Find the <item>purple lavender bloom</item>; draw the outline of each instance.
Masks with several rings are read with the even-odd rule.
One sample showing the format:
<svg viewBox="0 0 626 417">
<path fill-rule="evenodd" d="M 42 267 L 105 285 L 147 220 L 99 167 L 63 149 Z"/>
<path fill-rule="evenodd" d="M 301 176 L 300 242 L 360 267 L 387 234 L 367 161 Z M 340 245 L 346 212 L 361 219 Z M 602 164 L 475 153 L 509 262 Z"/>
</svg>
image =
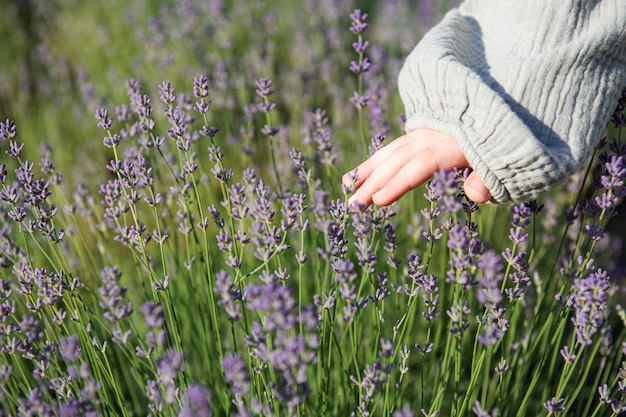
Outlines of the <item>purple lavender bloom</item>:
<svg viewBox="0 0 626 417">
<path fill-rule="evenodd" d="M 144 315 L 146 323 L 148 327 L 153 329 L 162 327 L 164 322 L 162 316 L 162 307 L 158 305 L 153 301 L 151 301 L 141 306 L 140 310 Z"/>
<path fill-rule="evenodd" d="M 260 360 L 265 364 L 275 370 L 278 378 L 275 384 L 271 384 L 272 392 L 290 413 L 302 402 L 310 392 L 306 376 L 309 366 L 317 362 L 317 350 L 319 346 L 319 340 L 316 330 L 319 325 L 313 308 L 301 310 L 305 314 L 299 315 L 297 305 L 293 298 L 291 289 L 280 283 L 278 278 L 269 273 L 261 276 L 262 284 L 252 284 L 247 287 L 243 298 L 248 309 L 259 313 L 263 319 L 263 326 L 257 320 L 253 324 L 247 343 L 252 355 Z M 291 331 L 298 323 L 306 329 L 306 334 L 293 335 Z M 271 333 L 273 343 L 263 343 Z"/>
<path fill-rule="evenodd" d="M 54 417 L 55 415 L 54 410 L 44 399 L 43 393 L 37 388 L 35 388 L 28 393 L 27 397 L 21 398 L 19 400 L 18 415 L 21 416 Z"/>
<path fill-rule="evenodd" d="M 61 355 L 66 362 L 75 362 L 80 356 L 82 352 L 78 342 L 78 335 L 73 335 L 66 338 L 62 336 L 59 340 L 59 350 Z"/>
<path fill-rule="evenodd" d="M 460 304 L 460 300 L 455 300 L 453 304 L 446 312 L 451 321 L 451 327 L 450 332 L 461 339 L 464 333 L 469 327 L 469 323 L 467 317 L 471 312 L 467 304 L 467 300 L 462 303 L 464 304 Z"/>
<path fill-rule="evenodd" d="M 357 53 L 364 53 L 365 51 L 369 45 L 369 41 L 365 40 L 361 38 L 354 42 L 352 45 L 354 49 Z"/>
<path fill-rule="evenodd" d="M 382 133 L 377 133 L 373 136 L 371 140 L 371 144 L 369 148 L 370 155 L 372 155 L 376 152 L 383 147 L 383 144 L 386 139 L 386 135 Z"/>
<path fill-rule="evenodd" d="M 505 359 L 501 359 L 498 364 L 494 370 L 497 373 L 495 374 L 501 375 L 510 370 L 510 368 L 506 360 Z"/>
<path fill-rule="evenodd" d="M 276 107 L 275 103 L 268 98 L 275 92 L 272 88 L 272 80 L 265 78 L 261 78 L 255 82 L 256 91 L 255 91 L 258 96 L 264 100 L 256 105 L 259 112 L 264 113 L 268 113 Z M 263 129 L 267 131 L 264 134 L 271 136 L 275 135 L 274 129 L 266 125 Z"/>
<path fill-rule="evenodd" d="M 17 133 L 16 126 L 14 121 L 7 118 L 4 122 L 0 122 L 0 139 L 9 140 L 16 137 Z"/>
<path fill-rule="evenodd" d="M 272 84 L 272 80 L 271 80 L 267 78 L 262 78 L 258 80 L 255 83 L 256 90 L 255 91 L 258 96 L 262 98 L 266 98 L 270 96 L 274 93 L 273 89 L 271 88 Z"/>
<path fill-rule="evenodd" d="M 350 71 L 357 75 L 364 73 L 369 71 L 371 67 L 371 63 L 367 57 L 364 57 L 361 62 L 351 61 L 349 68 Z"/>
<path fill-rule="evenodd" d="M 456 171 L 441 170 L 434 173 L 432 180 L 426 186 L 427 191 L 423 196 L 432 203 L 437 202 L 437 212 L 430 215 L 432 218 L 437 217 L 440 212 L 454 213 L 462 208 L 462 186 L 460 177 Z"/>
<path fill-rule="evenodd" d="M 132 302 L 124 303 L 123 300 L 127 291 L 127 287 L 122 287 L 118 285 L 121 278 L 121 273 L 116 265 L 113 267 L 106 267 L 102 270 L 101 275 L 103 279 L 103 285 L 98 290 L 102 300 L 99 304 L 104 310 L 103 317 L 110 322 L 114 323 L 123 318 L 130 316 L 133 311 Z"/>
<path fill-rule="evenodd" d="M 550 412 L 555 414 L 560 412 L 565 411 L 565 407 L 563 407 L 563 404 L 565 400 L 564 398 L 560 398 L 558 399 L 554 397 L 553 398 L 543 403 L 544 408 Z"/>
<path fill-rule="evenodd" d="M 500 284 L 503 278 L 502 268 L 503 268 L 501 257 L 495 252 L 490 250 L 483 253 L 477 261 L 477 266 L 480 272 L 480 275 L 477 281 L 479 286 L 477 296 L 478 301 L 483 305 L 495 307 L 502 299 L 502 294 L 500 291 Z"/>
<path fill-rule="evenodd" d="M 606 236 L 604 229 L 595 222 L 593 224 L 584 226 L 587 233 L 592 240 L 596 241 L 600 240 Z"/>
<path fill-rule="evenodd" d="M 424 292 L 423 296 L 423 300 L 426 310 L 422 313 L 428 322 L 432 322 L 441 312 L 437 310 L 439 303 L 439 289 L 437 285 L 437 277 L 434 275 L 423 275 L 421 280 L 422 288 Z"/>
<path fill-rule="evenodd" d="M 377 392 L 383 388 L 384 384 L 388 382 L 390 372 L 392 368 L 390 364 L 384 365 L 380 360 L 376 360 L 373 364 L 367 364 L 364 370 L 362 378 L 360 382 L 353 376 L 349 376 L 351 381 L 362 389 L 361 402 L 358 407 L 358 410 L 361 415 L 367 415 L 367 411 Z"/>
<path fill-rule="evenodd" d="M 101 108 L 96 110 L 95 115 L 95 116 L 98 121 L 98 127 L 102 129 L 107 131 L 111 128 L 113 121 L 109 116 L 108 112 L 106 108 Z"/>
<path fill-rule="evenodd" d="M 607 308 L 608 292 L 610 288 L 609 275 L 604 271 L 600 269 L 593 272 L 587 277 L 574 280 L 573 289 L 573 293 L 568 300 L 567 304 L 574 309 L 574 317 L 571 318 L 576 330 L 577 341 L 583 345 L 591 345 L 595 334 L 601 327 L 606 318 L 607 312 Z"/>
<path fill-rule="evenodd" d="M 4 184 L 6 183 L 7 175 L 6 165 L 4 164 L 0 164 L 0 184 Z"/>
<path fill-rule="evenodd" d="M 169 106 L 175 102 L 176 98 L 173 85 L 168 81 L 163 81 L 159 86 L 159 97 L 163 103 Z"/>
<path fill-rule="evenodd" d="M 476 400 L 472 408 L 472 412 L 477 416 L 475 417 L 490 417 L 490 414 L 485 410 L 480 402 L 481 401 Z"/>
<path fill-rule="evenodd" d="M 281 222 L 281 228 L 285 231 L 290 230 L 303 231 L 308 228 L 309 220 L 307 219 L 303 219 L 303 214 L 308 207 L 305 203 L 307 197 L 306 194 L 294 194 L 289 197 L 281 200 L 282 204 L 281 212 L 284 216 Z"/>
<path fill-rule="evenodd" d="M 447 245 L 451 250 L 451 258 L 449 262 L 452 267 L 447 272 L 447 277 L 445 281 L 462 285 L 473 285 L 475 278 L 474 273 L 470 271 L 470 267 L 473 263 L 476 256 L 480 253 L 482 242 L 470 228 L 466 225 L 457 224 L 450 229 L 448 237 Z"/>
<path fill-rule="evenodd" d="M 275 330 L 288 330 L 294 327 L 297 319 L 294 315 L 297 306 L 295 301 L 292 296 L 292 291 L 287 287 L 274 281 L 263 284 L 253 284 L 248 286 L 243 296 L 245 302 L 248 309 L 269 314 L 265 321 L 265 328 L 270 331 Z"/>
<path fill-rule="evenodd" d="M 150 401 L 148 405 L 149 409 L 154 412 L 158 412 L 162 411 L 165 404 L 173 405 L 176 401 L 179 388 L 176 381 L 180 372 L 184 370 L 183 354 L 175 350 L 170 350 L 156 360 L 157 376 L 157 380 L 148 380 L 146 383 L 146 396 Z"/>
<path fill-rule="evenodd" d="M 570 364 L 573 363 L 576 358 L 576 355 L 572 353 L 570 348 L 568 347 L 570 346 L 564 346 L 560 351 L 561 354 L 563 358 L 566 362 Z"/>
<path fill-rule="evenodd" d="M 360 35 L 366 31 L 368 27 L 368 25 L 366 22 L 368 16 L 367 13 L 362 13 L 361 9 L 356 9 L 350 14 L 351 24 L 350 31 L 356 35 Z"/>
<path fill-rule="evenodd" d="M 21 320 L 19 323 L 19 327 L 21 331 L 26 337 L 25 341 L 29 347 L 43 339 L 44 333 L 40 321 L 33 317 L 27 315 L 23 315 Z"/>
<path fill-rule="evenodd" d="M 315 158 L 323 165 L 331 165 L 335 163 L 337 155 L 333 153 L 333 147 L 331 139 L 331 132 L 325 110 L 319 108 L 307 115 L 310 120 L 308 124 L 312 127 L 308 128 L 311 130 L 309 134 L 316 146 Z"/>
<path fill-rule="evenodd" d="M 14 158 L 18 158 L 21 152 L 24 147 L 24 144 L 16 141 L 10 141 L 9 144 L 9 150 L 6 151 L 6 154 L 10 157 Z"/>
<path fill-rule="evenodd" d="M 370 271 L 375 265 L 377 260 L 377 256 L 374 252 L 370 241 L 359 236 L 354 246 L 357 250 L 357 258 L 360 265 Z"/>
<path fill-rule="evenodd" d="M 492 346 L 502 339 L 509 327 L 509 323 L 505 316 L 506 309 L 497 309 L 489 308 L 484 318 L 481 322 L 481 333 L 476 336 L 478 341 L 485 346 Z"/>
<path fill-rule="evenodd" d="M 202 75 L 198 77 L 194 77 L 193 93 L 195 97 L 200 99 L 208 97 L 209 91 L 208 80 L 206 76 Z"/>
<path fill-rule="evenodd" d="M 156 361 L 157 370 L 159 377 L 161 381 L 167 381 L 174 380 L 179 372 L 184 369 L 183 358 L 183 354 L 175 350 L 170 350 L 164 355 Z"/>
<path fill-rule="evenodd" d="M 598 393 L 600 398 L 600 402 L 607 404 L 611 404 L 612 400 L 608 394 L 609 389 L 607 384 L 601 385 L 603 386 L 598 387 Z"/>
<path fill-rule="evenodd" d="M 192 384 L 185 391 L 185 400 L 184 405 L 178 415 L 178 417 L 208 417 L 213 413 L 210 404 L 210 395 L 203 387 L 198 384 Z"/>
<path fill-rule="evenodd" d="M 392 417 L 413 417 L 415 416 L 412 410 L 407 406 L 404 407 L 393 412 Z"/>
<path fill-rule="evenodd" d="M 350 99 L 350 101 L 355 107 L 360 108 L 364 108 L 368 107 L 371 101 L 371 98 L 366 94 L 360 94 L 356 91 L 355 91 Z"/>
<path fill-rule="evenodd" d="M 239 354 L 230 352 L 225 354 L 223 361 L 223 367 L 224 369 L 226 382 L 230 385 L 230 392 L 236 397 L 236 401 L 242 401 L 242 397 L 246 396 L 250 390 L 250 378 L 248 374 L 247 369 Z"/>
<path fill-rule="evenodd" d="M 239 289 L 235 287 L 230 276 L 227 272 L 222 270 L 216 274 L 215 292 L 220 296 L 220 301 L 218 301 L 218 305 L 224 307 L 231 321 L 238 321 L 241 317 L 241 311 L 240 304 L 236 302 L 241 300 L 241 293 Z"/>
</svg>

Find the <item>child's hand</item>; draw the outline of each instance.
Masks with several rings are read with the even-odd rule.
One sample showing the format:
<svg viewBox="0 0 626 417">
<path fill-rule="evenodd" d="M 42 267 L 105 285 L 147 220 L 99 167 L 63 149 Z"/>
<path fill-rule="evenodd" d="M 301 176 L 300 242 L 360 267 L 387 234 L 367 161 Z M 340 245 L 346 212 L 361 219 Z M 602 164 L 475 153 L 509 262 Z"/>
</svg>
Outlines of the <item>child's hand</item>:
<svg viewBox="0 0 626 417">
<path fill-rule="evenodd" d="M 353 206 L 364 209 L 373 203 L 380 205 L 388 205 L 397 200 L 409 191 L 417 187 L 429 179 L 439 169 L 465 168 L 469 167 L 467 160 L 461 151 L 456 140 L 448 134 L 428 129 L 416 129 L 385 146 L 356 168 L 356 181 L 355 186 L 357 190 L 347 202 Z M 477 203 L 483 203 L 491 199 L 491 194 L 480 178 L 473 171 L 467 179 L 464 186 L 465 192 L 468 198 Z M 342 180 L 345 185 L 349 185 L 353 179 L 352 173 L 348 173 L 343 176 Z"/>
</svg>

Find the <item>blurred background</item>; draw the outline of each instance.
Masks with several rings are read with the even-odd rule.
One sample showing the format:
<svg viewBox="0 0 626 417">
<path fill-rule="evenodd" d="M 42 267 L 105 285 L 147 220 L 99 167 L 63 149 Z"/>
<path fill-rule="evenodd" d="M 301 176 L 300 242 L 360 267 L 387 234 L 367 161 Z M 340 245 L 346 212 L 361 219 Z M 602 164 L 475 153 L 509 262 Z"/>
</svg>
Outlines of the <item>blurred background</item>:
<svg viewBox="0 0 626 417">
<path fill-rule="evenodd" d="M 94 113 L 99 107 L 107 107 L 111 113 L 118 104 L 127 102 L 125 82 L 131 78 L 137 80 L 156 103 L 159 83 L 166 80 L 174 84 L 177 92 L 190 94 L 194 76 L 202 74 L 209 77 L 213 107 L 210 113 L 213 123 L 221 129 L 225 143 L 235 152 L 245 148 L 250 121 L 245 109 L 254 99 L 254 81 L 262 77 L 274 79 L 283 147 L 301 146 L 307 139 L 303 129 L 308 113 L 319 107 L 326 111 L 333 130 L 333 150 L 338 156 L 338 163 L 331 175 L 338 176 L 362 160 L 367 153 L 358 137 L 357 116 L 350 99 L 357 86 L 357 78 L 347 67 L 357 56 L 351 46 L 356 37 L 349 32 L 351 12 L 357 7 L 368 13 L 370 27 L 364 37 L 370 42 L 368 56 L 373 66 L 364 82 L 375 102 L 368 116 L 370 136 L 383 132 L 391 138 L 402 133 L 402 108 L 397 92 L 396 77 L 404 58 L 425 32 L 459 1 L 449 0 L 266 0 L 111 0 L 106 2 L 70 0 L 0 0 L 0 120 L 10 118 L 16 122 L 26 157 L 37 160 L 40 145 L 47 142 L 54 151 L 54 160 L 65 177 L 64 185 L 72 187 L 76 178 L 88 182 L 103 170 L 110 156 L 102 146 L 102 132 L 97 128 Z M 612 219 L 609 228 L 618 237 L 623 237 L 626 224 L 623 215 Z M 256 152 L 241 160 L 243 165 L 252 159 L 267 156 Z"/>
<path fill-rule="evenodd" d="M 387 116 L 398 126 L 400 112 L 394 83 L 399 63 L 422 35 L 455 2 L 449 1 L 422 1 L 270 0 L 266 1 L 208 0 L 113 0 L 104 2 L 68 0 L 0 0 L 0 119 L 12 118 L 17 123 L 21 140 L 28 144 L 47 142 L 56 150 L 55 158 L 67 175 L 84 174 L 87 167 L 81 162 L 90 160 L 101 151 L 101 135 L 95 125 L 93 114 L 98 107 L 110 107 L 126 100 L 124 82 L 131 78 L 139 80 L 148 94 L 156 91 L 159 83 L 165 80 L 172 82 L 180 93 L 184 88 L 188 93 L 194 76 L 204 74 L 210 77 L 214 104 L 221 111 L 234 112 L 232 120 L 220 120 L 222 129 L 243 113 L 256 79 L 262 76 L 275 79 L 279 106 L 319 105 L 328 111 L 334 124 L 338 125 L 354 113 L 342 111 L 349 102 L 350 86 L 355 84 L 355 76 L 346 69 L 356 57 L 349 44 L 355 39 L 349 32 L 349 13 L 356 7 L 369 13 L 370 30 L 366 36 L 373 46 L 370 59 L 380 70 L 389 110 Z M 27 146 L 32 153 L 36 146 Z"/>
</svg>

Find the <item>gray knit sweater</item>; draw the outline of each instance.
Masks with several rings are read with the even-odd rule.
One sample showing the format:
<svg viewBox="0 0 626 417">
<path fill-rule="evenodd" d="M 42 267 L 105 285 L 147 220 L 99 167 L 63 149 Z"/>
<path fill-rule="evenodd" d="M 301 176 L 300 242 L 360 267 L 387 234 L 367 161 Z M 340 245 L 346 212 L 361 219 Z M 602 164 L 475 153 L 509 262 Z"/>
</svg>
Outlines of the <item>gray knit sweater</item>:
<svg viewBox="0 0 626 417">
<path fill-rule="evenodd" d="M 566 178 L 583 164 L 602 135 L 620 94 L 626 85 L 626 0 L 467 0 L 457 9 L 451 10 L 440 23 L 427 33 L 407 58 L 399 77 L 400 94 L 407 110 L 407 131 L 422 127 L 431 128 L 452 134 L 457 140 L 470 165 L 485 183 L 497 202 L 530 200 Z"/>
</svg>

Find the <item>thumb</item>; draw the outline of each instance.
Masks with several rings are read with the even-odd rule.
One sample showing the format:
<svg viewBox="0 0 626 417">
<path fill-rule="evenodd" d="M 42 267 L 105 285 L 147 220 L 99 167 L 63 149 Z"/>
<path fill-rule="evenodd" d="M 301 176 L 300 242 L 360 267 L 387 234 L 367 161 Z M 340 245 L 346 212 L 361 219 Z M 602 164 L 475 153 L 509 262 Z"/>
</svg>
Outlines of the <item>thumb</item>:
<svg viewBox="0 0 626 417">
<path fill-rule="evenodd" d="M 492 196 L 489 190 L 475 172 L 471 172 L 467 178 L 464 184 L 464 190 L 467 197 L 471 200 L 477 203 L 484 203 L 490 200 Z"/>
</svg>

